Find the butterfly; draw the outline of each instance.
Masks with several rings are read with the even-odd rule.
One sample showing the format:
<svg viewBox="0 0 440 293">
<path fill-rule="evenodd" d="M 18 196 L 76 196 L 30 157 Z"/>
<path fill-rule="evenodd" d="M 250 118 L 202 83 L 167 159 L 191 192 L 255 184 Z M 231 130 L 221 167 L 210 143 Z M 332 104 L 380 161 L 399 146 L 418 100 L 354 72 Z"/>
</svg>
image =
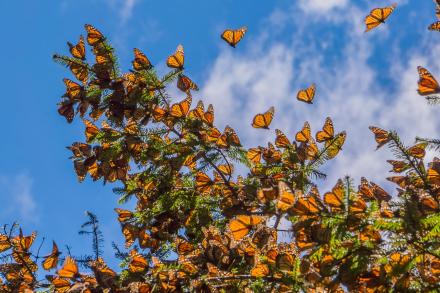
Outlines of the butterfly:
<svg viewBox="0 0 440 293">
<path fill-rule="evenodd" d="M 182 101 L 171 106 L 170 113 L 171 116 L 175 118 L 184 118 L 188 114 L 191 104 L 192 100 L 191 96 L 188 96 L 187 98 Z"/>
<path fill-rule="evenodd" d="M 252 126 L 252 127 L 257 128 L 269 129 L 269 125 L 271 124 L 274 114 L 275 109 L 273 108 L 275 107 L 270 107 L 269 110 L 264 113 L 255 115 L 253 119 Z"/>
<path fill-rule="evenodd" d="M 121 223 L 127 222 L 128 220 L 132 219 L 134 215 L 133 214 L 131 211 L 118 208 L 113 209 L 115 210 L 118 215 L 118 221 Z"/>
<path fill-rule="evenodd" d="M 343 184 L 341 180 L 338 180 L 337 184 L 333 187 L 332 191 L 324 194 L 324 203 L 328 205 L 333 211 L 342 211 L 344 208 L 344 188 Z"/>
<path fill-rule="evenodd" d="M 262 154 L 262 152 L 261 148 L 252 148 L 248 150 L 246 154 L 247 159 L 250 161 L 254 164 L 259 164 L 261 160 Z"/>
<path fill-rule="evenodd" d="M 86 55 L 85 48 L 84 39 L 82 35 L 81 34 L 78 44 L 74 45 L 69 42 L 67 42 L 71 55 L 76 58 L 83 60 L 85 60 L 85 53 Z"/>
<path fill-rule="evenodd" d="M 404 171 L 405 171 L 410 168 L 410 165 L 404 161 L 392 160 L 387 160 L 388 163 L 392 165 L 393 169 L 389 172 L 400 173 Z"/>
<path fill-rule="evenodd" d="M 287 137 L 281 130 L 277 129 L 275 129 L 276 137 L 275 141 L 275 145 L 279 148 L 289 148 L 291 145 L 291 143 Z"/>
<path fill-rule="evenodd" d="M 282 212 L 286 212 L 288 210 L 294 205 L 295 201 L 295 195 L 292 190 L 285 182 L 279 180 L 278 185 L 278 198 L 276 206 L 278 210 Z"/>
<path fill-rule="evenodd" d="M 434 158 L 432 162 L 428 164 L 427 178 L 430 184 L 437 186 L 440 186 L 440 161 L 438 158 Z M 0 246 L 1 247 L 1 243 Z M 0 249 L 1 252 L 1 248 Z"/>
<path fill-rule="evenodd" d="M 426 69 L 420 66 L 418 66 L 419 81 L 418 82 L 418 93 L 423 96 L 435 94 L 440 93 L 440 86 L 439 84 L 432 74 Z"/>
<path fill-rule="evenodd" d="M 76 261 L 70 256 L 67 256 L 63 264 L 63 266 L 59 271 L 58 269 L 57 274 L 60 278 L 75 279 L 78 277 L 79 277 L 78 268 Z"/>
<path fill-rule="evenodd" d="M 302 89 L 298 91 L 297 95 L 297 99 L 306 103 L 312 104 L 312 101 L 315 95 L 316 89 L 316 85 L 313 83 L 311 86 L 305 89 Z"/>
<path fill-rule="evenodd" d="M 313 216 L 319 214 L 322 209 L 322 203 L 317 189 L 314 185 L 307 196 L 301 195 L 303 196 L 299 196 L 293 208 L 295 213 L 301 216 Z"/>
<path fill-rule="evenodd" d="M 316 141 L 321 142 L 327 141 L 333 139 L 334 137 L 334 130 L 333 123 L 330 117 L 327 117 L 324 125 L 322 131 L 317 132 L 316 135 Z"/>
<path fill-rule="evenodd" d="M 143 52 L 136 48 L 133 49 L 135 58 L 132 62 L 132 64 L 133 68 L 138 71 L 143 70 L 148 70 L 152 68 L 152 65 L 150 61 L 147 57 Z"/>
<path fill-rule="evenodd" d="M 409 155 L 415 158 L 422 159 L 425 155 L 426 154 L 425 149 L 427 146 L 427 144 L 425 143 L 420 143 L 411 147 L 406 150 Z"/>
<path fill-rule="evenodd" d="M 392 4 L 391 6 L 380 8 L 375 8 L 371 10 L 369 15 L 367 15 L 364 22 L 365 22 L 366 28 L 365 32 L 369 31 L 374 28 L 385 22 L 385 21 L 391 14 L 396 7 L 397 6 L 396 4 Z"/>
<path fill-rule="evenodd" d="M 86 23 L 85 28 L 87 32 L 87 41 L 89 45 L 94 46 L 100 43 L 105 40 L 105 38 L 101 32 L 91 25 Z"/>
<path fill-rule="evenodd" d="M 256 277 L 256 278 L 260 277 L 264 277 L 269 275 L 270 271 L 268 265 L 263 263 L 258 263 L 251 269 L 250 274 L 252 277 Z"/>
<path fill-rule="evenodd" d="M 202 172 L 198 172 L 196 175 L 195 182 L 195 186 L 197 190 L 203 193 L 209 193 L 213 184 L 213 183 L 210 177 L 206 174 Z"/>
<path fill-rule="evenodd" d="M 440 21 L 438 21 L 432 24 L 428 27 L 429 30 L 440 31 Z M 440 18 L 440 0 L 434 0 L 434 2 L 436 6 L 436 15 L 439 20 Z"/>
<path fill-rule="evenodd" d="M 138 273 L 142 272 L 148 268 L 148 261 L 140 254 L 134 249 L 130 251 L 130 257 L 131 259 L 129 263 L 129 271 L 133 273 Z"/>
<path fill-rule="evenodd" d="M 177 83 L 177 87 L 182 91 L 184 92 L 188 92 L 191 90 L 193 90 L 198 91 L 199 89 L 197 85 L 188 77 L 182 74 L 179 74 Z"/>
<path fill-rule="evenodd" d="M 53 240 L 53 246 L 51 254 L 45 257 L 44 262 L 43 260 L 42 265 L 45 270 L 49 270 L 54 268 L 57 266 L 58 262 L 59 255 L 61 254 L 59 251 L 57 246 L 55 242 Z"/>
<path fill-rule="evenodd" d="M 214 119 L 215 118 L 214 113 L 214 109 L 212 104 L 209 104 L 206 112 L 204 112 L 202 119 L 208 126 L 213 127 Z"/>
<path fill-rule="evenodd" d="M 179 44 L 174 54 L 169 56 L 167 59 L 166 63 L 168 67 L 173 68 L 179 69 L 183 69 L 184 65 L 184 49 L 182 45 L 180 44 Z"/>
<path fill-rule="evenodd" d="M 83 120 L 83 121 L 86 127 L 85 130 L 86 142 L 89 143 L 93 141 L 100 132 L 99 128 L 96 126 L 90 121 L 86 119 Z"/>
<path fill-rule="evenodd" d="M 346 132 L 344 131 L 340 133 L 336 135 L 336 136 L 333 140 L 329 141 L 326 142 L 326 148 L 327 158 L 330 159 L 334 158 L 339 152 L 342 148 L 343 144 L 344 145 L 346 137 Z"/>
<path fill-rule="evenodd" d="M 305 143 L 310 141 L 312 137 L 311 135 L 311 131 L 309 123 L 306 121 L 303 126 L 302 130 L 297 133 L 295 137 L 295 140 L 298 142 L 305 142 Z"/>
<path fill-rule="evenodd" d="M 231 29 L 227 29 L 221 34 L 221 38 L 226 41 L 229 45 L 235 48 L 236 46 L 241 40 L 244 36 L 247 31 L 247 26 L 246 28 L 245 26 L 235 30 Z"/>
<path fill-rule="evenodd" d="M 378 144 L 376 149 L 378 149 L 389 142 L 391 139 L 390 133 L 380 128 L 373 126 L 369 126 L 369 128 L 373 133 L 375 135 L 375 139 L 377 143 Z"/>
<path fill-rule="evenodd" d="M 251 215 L 252 216 L 246 215 L 238 215 L 237 217 L 229 222 L 229 229 L 232 235 L 233 239 L 237 241 L 240 240 L 249 233 L 252 227 L 257 225 L 261 223 L 263 220 L 263 218 L 259 216 Z"/>
<path fill-rule="evenodd" d="M 279 270 L 283 272 L 289 273 L 293 271 L 295 264 L 296 264 L 294 256 L 288 253 L 281 253 L 283 254 L 278 254 L 276 258 L 276 265 Z"/>
</svg>

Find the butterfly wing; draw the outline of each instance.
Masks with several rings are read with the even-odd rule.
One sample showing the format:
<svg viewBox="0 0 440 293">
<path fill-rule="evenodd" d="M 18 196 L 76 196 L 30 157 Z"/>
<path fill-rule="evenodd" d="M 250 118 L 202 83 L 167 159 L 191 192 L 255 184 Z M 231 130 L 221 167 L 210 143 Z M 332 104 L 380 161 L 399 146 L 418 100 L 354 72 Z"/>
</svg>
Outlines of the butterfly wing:
<svg viewBox="0 0 440 293">
<path fill-rule="evenodd" d="M 327 141 L 333 139 L 334 135 L 334 129 L 332 120 L 329 118 L 331 117 L 327 117 L 324 125 L 322 131 L 317 132 L 316 135 L 316 139 L 318 142 L 322 142 Z"/>
<path fill-rule="evenodd" d="M 69 49 L 72 56 L 79 59 L 84 60 L 85 60 L 85 53 L 86 55 L 85 48 L 84 39 L 82 35 L 81 34 L 78 44 L 74 45 L 68 42 Z"/>
<path fill-rule="evenodd" d="M 295 140 L 298 142 L 309 142 L 311 139 L 311 131 L 309 123 L 306 121 L 303 126 L 302 130 L 297 133 L 295 137 Z"/>
<path fill-rule="evenodd" d="M 306 103 L 312 104 L 313 99 L 315 95 L 316 89 L 316 85 L 313 83 L 311 86 L 305 89 L 302 89 L 298 91 L 297 95 L 297 99 Z"/>
<path fill-rule="evenodd" d="M 371 30 L 376 27 L 385 22 L 385 21 L 391 14 L 397 5 L 396 4 L 392 4 L 392 5 L 387 7 L 381 8 L 375 8 L 371 10 L 370 14 L 366 16 L 365 21 L 366 28 L 366 32 Z"/>
<path fill-rule="evenodd" d="M 64 262 L 63 266 L 57 273 L 59 277 L 63 278 L 72 279 L 77 277 L 78 273 L 78 267 L 75 260 L 70 256 L 67 256 Z"/>
<path fill-rule="evenodd" d="M 269 110 L 262 114 L 258 114 L 253 118 L 252 127 L 257 128 L 269 129 L 269 125 L 271 124 L 274 114 L 274 107 L 270 107 Z"/>
<path fill-rule="evenodd" d="M 431 73 L 426 69 L 420 66 L 418 66 L 419 79 L 418 84 L 418 93 L 423 96 L 429 95 L 436 94 L 440 92 L 440 86 L 437 81 Z"/>
<path fill-rule="evenodd" d="M 135 58 L 132 62 L 133 68 L 138 71 L 141 70 L 148 70 L 152 68 L 152 65 L 150 61 L 147 57 L 143 52 L 136 48 L 134 50 L 133 49 Z"/>
<path fill-rule="evenodd" d="M 85 26 L 87 33 L 87 41 L 89 45 L 94 46 L 98 44 L 103 41 L 105 39 L 102 33 L 90 24 L 86 24 Z"/>
<path fill-rule="evenodd" d="M 241 40 L 245 34 L 247 30 L 247 28 L 246 27 L 242 27 L 238 29 L 237 30 L 227 29 L 221 34 L 221 38 L 226 41 L 229 45 L 235 48 L 235 47 Z"/>
<path fill-rule="evenodd" d="M 182 69 L 183 69 L 184 65 L 184 49 L 182 45 L 180 44 L 179 44 L 174 54 L 169 56 L 167 59 L 167 66 L 171 68 Z"/>
<path fill-rule="evenodd" d="M 49 270 L 54 268 L 57 266 L 60 253 L 57 246 L 55 242 L 53 242 L 53 246 L 51 254 L 46 257 L 42 263 L 42 265 L 45 270 Z"/>
</svg>

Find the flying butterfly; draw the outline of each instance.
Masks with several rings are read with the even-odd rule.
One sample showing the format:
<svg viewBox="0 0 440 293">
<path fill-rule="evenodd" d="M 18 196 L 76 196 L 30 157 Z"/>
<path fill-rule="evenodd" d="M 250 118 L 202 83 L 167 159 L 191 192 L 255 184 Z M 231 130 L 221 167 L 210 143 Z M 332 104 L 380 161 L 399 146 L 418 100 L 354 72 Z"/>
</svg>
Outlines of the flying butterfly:
<svg viewBox="0 0 440 293">
<path fill-rule="evenodd" d="M 134 69 L 138 71 L 143 70 L 148 70 L 152 68 L 152 65 L 150 61 L 147 57 L 143 52 L 136 48 L 133 49 L 135 58 L 134 59 L 132 62 L 132 65 Z"/>
<path fill-rule="evenodd" d="M 55 242 L 53 240 L 53 246 L 51 254 L 47 255 L 42 263 L 42 265 L 45 270 L 49 270 L 54 268 L 57 266 L 58 262 L 59 255 L 61 254 L 59 251 L 57 246 Z"/>
<path fill-rule="evenodd" d="M 276 134 L 275 145 L 279 148 L 289 148 L 291 145 L 291 143 L 287 137 L 281 130 L 277 129 L 275 130 Z"/>
<path fill-rule="evenodd" d="M 186 117 L 186 116 L 188 113 L 191 105 L 192 99 L 191 95 L 190 97 L 189 95 L 187 98 L 182 101 L 171 106 L 170 115 L 175 118 L 181 118 Z"/>
<path fill-rule="evenodd" d="M 182 69 L 184 68 L 184 49 L 182 45 L 180 44 L 179 44 L 174 54 L 168 57 L 166 62 L 167 66 L 171 68 Z"/>
<path fill-rule="evenodd" d="M 79 276 L 77 263 L 76 262 L 71 256 L 67 256 L 61 269 L 57 271 L 58 276 L 62 278 L 73 279 L 77 278 Z"/>
<path fill-rule="evenodd" d="M 335 157 L 339 152 L 342 148 L 345 142 L 346 136 L 346 132 L 344 131 L 340 132 L 342 133 L 337 134 L 335 138 L 333 140 L 329 141 L 326 142 L 326 149 L 328 159 L 331 159 Z"/>
<path fill-rule="evenodd" d="M 76 58 L 83 60 L 85 60 L 85 53 L 86 55 L 84 40 L 83 36 L 81 34 L 78 44 L 74 45 L 69 42 L 67 42 L 71 55 Z"/>
<path fill-rule="evenodd" d="M 438 21 L 432 24 L 428 27 L 429 30 L 440 31 L 440 21 Z M 436 15 L 439 20 L 440 18 L 440 0 L 434 0 L 434 2 L 436 6 Z"/>
<path fill-rule="evenodd" d="M 334 130 L 333 123 L 330 117 L 327 117 L 325 121 L 325 123 L 322 130 L 316 133 L 316 139 L 319 143 L 320 142 L 328 141 L 334 138 Z"/>
<path fill-rule="evenodd" d="M 378 26 L 383 23 L 385 23 L 385 21 L 391 14 L 396 7 L 398 5 L 394 4 L 391 4 L 393 5 L 381 8 L 375 8 L 370 11 L 370 14 L 365 17 L 365 21 L 366 28 L 365 32 L 367 32 Z"/>
<path fill-rule="evenodd" d="M 300 101 L 310 104 L 314 103 L 312 102 L 314 98 L 316 90 L 316 86 L 313 82 L 308 88 L 299 90 L 297 94 L 297 99 Z"/>
<path fill-rule="evenodd" d="M 251 215 L 252 216 L 246 215 L 239 215 L 234 219 L 229 222 L 229 228 L 231 232 L 233 237 L 236 241 L 240 240 L 249 233 L 252 227 L 255 226 L 259 224 L 263 221 L 263 218 L 259 216 Z"/>
<path fill-rule="evenodd" d="M 226 41 L 229 45 L 235 48 L 236 46 L 241 40 L 244 36 L 247 31 L 247 27 L 244 26 L 240 28 L 235 30 L 233 29 L 227 29 L 221 34 L 221 38 Z"/>
<path fill-rule="evenodd" d="M 269 125 L 271 124 L 274 114 L 275 109 L 273 108 L 275 107 L 270 107 L 269 110 L 264 113 L 255 115 L 253 119 L 252 126 L 252 127 L 257 128 L 269 129 Z"/>
<path fill-rule="evenodd" d="M 188 77 L 182 74 L 179 74 L 177 83 L 177 87 L 182 91 L 187 93 L 191 90 L 193 90 L 198 91 L 199 89 L 197 85 Z"/>
<path fill-rule="evenodd" d="M 425 96 L 440 93 L 440 86 L 439 84 L 432 74 L 426 69 L 424 67 L 418 66 L 418 72 L 419 76 L 418 85 L 418 93 L 423 96 Z"/>
<path fill-rule="evenodd" d="M 378 127 L 373 126 L 369 126 L 369 128 L 373 133 L 375 137 L 375 139 L 378 145 L 377 144 L 377 149 L 378 149 L 389 142 L 391 139 L 390 133 Z"/>
<path fill-rule="evenodd" d="M 85 28 L 87 32 L 87 41 L 89 45 L 94 46 L 100 43 L 105 40 L 105 38 L 102 33 L 93 26 L 89 24 L 87 24 L 86 23 Z"/>
</svg>

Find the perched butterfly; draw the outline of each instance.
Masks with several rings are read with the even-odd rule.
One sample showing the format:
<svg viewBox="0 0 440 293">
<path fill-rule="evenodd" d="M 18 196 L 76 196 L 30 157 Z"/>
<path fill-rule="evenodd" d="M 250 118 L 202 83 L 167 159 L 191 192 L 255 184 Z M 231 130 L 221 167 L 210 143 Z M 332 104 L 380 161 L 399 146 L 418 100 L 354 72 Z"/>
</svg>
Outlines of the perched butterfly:
<svg viewBox="0 0 440 293">
<path fill-rule="evenodd" d="M 269 129 L 269 125 L 271 124 L 274 114 L 274 107 L 270 107 L 269 110 L 264 113 L 255 115 L 253 119 L 252 126 L 252 127 L 257 128 Z"/>
<path fill-rule="evenodd" d="M 59 251 L 57 246 L 55 242 L 53 242 L 53 246 L 51 254 L 45 257 L 44 262 L 43 260 L 42 265 L 45 270 L 49 270 L 54 268 L 57 266 L 58 262 L 59 255 L 61 254 Z"/>
<path fill-rule="evenodd" d="M 247 27 L 242 27 L 240 28 L 235 30 L 231 29 L 227 29 L 221 34 L 221 38 L 226 41 L 229 45 L 235 48 L 235 47 L 241 40 L 244 36 L 247 30 Z"/>
<path fill-rule="evenodd" d="M 183 69 L 184 65 L 184 49 L 182 45 L 180 44 L 179 44 L 174 54 L 169 56 L 167 59 L 167 63 L 166 61 L 168 67 L 179 69 Z"/>
<path fill-rule="evenodd" d="M 440 93 L 440 86 L 439 84 L 432 74 L 426 69 L 420 66 L 418 66 L 419 79 L 418 84 L 418 93 L 423 96 L 435 94 Z"/>
<path fill-rule="evenodd" d="M 269 275 L 270 271 L 268 265 L 263 263 L 258 263 L 251 269 L 250 273 L 252 277 L 264 277 Z"/>
<path fill-rule="evenodd" d="M 279 270 L 283 272 L 287 272 L 290 273 L 294 269 L 295 263 L 295 259 L 293 255 L 286 253 L 281 253 L 283 254 L 278 254 L 276 258 L 276 265 Z"/>
<path fill-rule="evenodd" d="M 326 149 L 328 159 L 332 159 L 333 158 L 338 154 L 345 142 L 346 136 L 346 132 L 344 131 L 340 133 L 336 135 L 336 136 L 333 140 L 329 141 L 326 142 Z"/>
<path fill-rule="evenodd" d="M 184 92 L 188 92 L 191 90 L 193 90 L 198 91 L 199 89 L 197 85 L 188 77 L 182 74 L 179 74 L 177 83 L 177 87 Z"/>
<path fill-rule="evenodd" d="M 135 58 L 132 62 L 132 65 L 134 69 L 138 71 L 141 70 L 148 70 L 152 68 L 152 65 L 150 61 L 144 53 L 139 50 L 139 49 L 135 48 L 134 51 L 133 49 Z"/>
<path fill-rule="evenodd" d="M 74 45 L 69 42 L 67 42 L 71 55 L 76 58 L 83 60 L 85 60 L 85 53 L 86 55 L 84 40 L 83 36 L 81 34 L 78 44 Z"/>
<path fill-rule="evenodd" d="M 366 16 L 365 21 L 366 28 L 366 32 L 369 31 L 374 28 L 385 22 L 385 21 L 391 14 L 396 7 L 397 6 L 396 4 L 392 4 L 391 6 L 380 8 L 376 8 L 371 10 L 370 14 Z"/>
<path fill-rule="evenodd" d="M 196 175 L 196 177 L 195 186 L 197 190 L 203 193 L 208 193 L 210 190 L 213 183 L 210 177 L 204 173 L 202 172 L 198 172 Z"/>
<path fill-rule="evenodd" d="M 133 214 L 131 211 L 118 208 L 113 209 L 117 212 L 118 216 L 118 221 L 121 223 L 123 223 L 133 218 L 134 215 Z"/>
<path fill-rule="evenodd" d="M 86 141 L 89 143 L 93 141 L 99 133 L 100 131 L 98 127 L 94 125 L 91 121 L 84 119 L 83 121 L 86 127 L 85 130 Z"/>
<path fill-rule="evenodd" d="M 427 148 L 427 144 L 425 143 L 420 143 L 411 147 L 406 150 L 409 155 L 416 158 L 421 159 L 425 156 L 426 152 L 425 151 L 426 146 Z"/>
<path fill-rule="evenodd" d="M 239 215 L 234 219 L 229 222 L 229 228 L 231 232 L 234 239 L 235 240 L 240 240 L 249 233 L 252 227 L 257 225 L 261 223 L 263 221 L 263 217 L 257 216 L 251 215 L 253 216 L 245 215 Z"/>
<path fill-rule="evenodd" d="M 247 151 L 246 155 L 249 161 L 250 161 L 255 164 L 259 164 L 261 160 L 262 155 L 262 151 L 261 148 L 252 148 Z"/>
<path fill-rule="evenodd" d="M 337 184 L 333 187 L 332 191 L 324 194 L 324 201 L 332 210 L 333 211 L 340 211 L 344 209 L 344 188 L 341 180 L 338 180 Z"/>
<path fill-rule="evenodd" d="M 188 114 L 191 104 L 192 100 L 191 96 L 188 96 L 187 98 L 182 101 L 171 106 L 170 114 L 172 117 L 179 118 L 184 118 Z"/>
<path fill-rule="evenodd" d="M 57 271 L 58 276 L 62 278 L 73 279 L 75 279 L 80 276 L 79 275 L 78 271 L 78 267 L 75 260 L 70 256 L 67 256 L 61 269 Z"/>
<path fill-rule="evenodd" d="M 275 130 L 276 134 L 275 145 L 279 148 L 289 148 L 291 145 L 291 143 L 287 137 L 281 130 L 277 129 Z"/>
<path fill-rule="evenodd" d="M 333 123 L 330 117 L 327 117 L 324 125 L 322 131 L 317 132 L 316 135 L 316 139 L 318 142 L 322 142 L 330 140 L 334 138 L 334 130 Z"/>
<path fill-rule="evenodd" d="M 89 45 L 94 46 L 100 43 L 105 39 L 102 33 L 90 24 L 86 24 L 85 26 L 87 33 L 87 41 Z"/>
<path fill-rule="evenodd" d="M 202 119 L 208 126 L 213 127 L 214 119 L 215 118 L 214 113 L 214 109 L 212 104 L 209 104 L 208 107 L 207 111 L 203 113 L 203 115 Z"/>
<path fill-rule="evenodd" d="M 390 133 L 380 128 L 372 126 L 369 127 L 369 128 L 373 133 L 375 135 L 375 139 L 378 145 L 377 144 L 377 149 L 378 149 L 389 142 L 391 140 Z"/>
<path fill-rule="evenodd" d="M 431 30 L 440 31 L 440 21 L 437 21 L 429 26 L 428 29 Z M 436 6 L 436 15 L 439 20 L 440 18 L 440 0 L 434 0 L 434 2 Z"/>
<path fill-rule="evenodd" d="M 297 133 L 295 137 L 295 140 L 299 142 L 305 142 L 305 143 L 310 141 L 312 137 L 311 136 L 311 131 L 309 123 L 306 121 L 303 126 L 302 130 Z"/>
<path fill-rule="evenodd" d="M 278 192 L 279 192 L 278 196 L 277 205 L 276 205 L 278 210 L 282 212 L 286 212 L 288 210 L 294 205 L 295 201 L 295 195 L 292 190 L 285 182 L 279 180 L 278 185 Z"/>
<path fill-rule="evenodd" d="M 312 104 L 313 99 L 315 95 L 316 89 L 316 85 L 313 83 L 311 86 L 305 89 L 302 89 L 298 91 L 297 95 L 297 99 L 306 103 Z"/>
<path fill-rule="evenodd" d="M 148 261 L 140 254 L 135 250 L 134 249 L 130 251 L 130 257 L 131 259 L 129 265 L 129 271 L 133 273 L 137 273 L 142 272 L 148 268 Z"/>
</svg>

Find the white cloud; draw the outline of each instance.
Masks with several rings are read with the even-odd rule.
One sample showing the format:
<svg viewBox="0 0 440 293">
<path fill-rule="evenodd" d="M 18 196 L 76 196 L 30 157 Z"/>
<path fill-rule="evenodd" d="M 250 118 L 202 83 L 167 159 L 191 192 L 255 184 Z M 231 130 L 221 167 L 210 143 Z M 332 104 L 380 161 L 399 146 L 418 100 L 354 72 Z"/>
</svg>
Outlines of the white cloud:
<svg viewBox="0 0 440 293">
<path fill-rule="evenodd" d="M 335 8 L 339 8 L 344 7 L 348 4 L 348 0 L 299 0 L 299 4 L 301 8 L 302 9 L 307 12 L 312 12 L 325 13 Z"/>
<path fill-rule="evenodd" d="M 270 45 L 250 40 L 259 46 L 253 46 L 252 50 L 241 55 L 232 50 L 222 51 L 214 64 L 201 93 L 204 101 L 215 104 L 217 124 L 222 127 L 227 123 L 236 128 L 247 147 L 259 145 L 265 145 L 267 141 L 273 141 L 275 128 L 280 128 L 291 138 L 301 128 L 304 121 L 308 120 L 312 126 L 312 130 L 317 131 L 322 125 L 326 116 L 332 117 L 337 131 L 346 130 L 348 135 L 345 147 L 339 156 L 324 167 L 329 179 L 321 184 L 325 190 L 329 188 L 340 178 L 348 174 L 358 182 L 361 176 L 365 176 L 371 180 L 384 184 L 390 168 L 385 159 L 392 159 L 392 154 L 384 149 L 375 152 L 375 142 L 368 126 L 373 125 L 398 131 L 404 141 L 409 144 L 413 143 L 416 135 L 427 137 L 435 137 L 440 126 L 437 108 L 428 105 L 416 92 L 417 82 L 417 65 L 430 64 L 432 70 L 440 69 L 435 47 L 429 51 L 434 53 L 426 55 L 426 48 L 420 47 L 408 61 L 402 55 L 393 57 L 392 69 L 382 68 L 378 72 L 370 63 L 375 48 L 373 40 L 378 42 L 378 36 L 364 34 L 359 22 L 362 14 L 354 5 L 338 16 L 344 23 L 344 38 L 328 39 L 332 42 L 342 42 L 337 57 L 325 55 L 321 47 L 322 39 L 307 38 L 314 32 L 307 28 L 307 17 L 301 17 L 294 20 L 302 26 L 296 31 L 291 44 L 274 43 Z M 276 109 L 275 118 L 270 131 L 251 129 L 250 125 L 253 115 L 263 112 L 272 104 Z M 295 101 L 296 90 L 312 82 L 317 82 L 317 94 L 313 106 Z M 394 87 L 384 87 L 380 80 L 391 75 L 394 75 Z M 421 58 L 422 52 L 427 57 Z"/>
<path fill-rule="evenodd" d="M 33 181 L 31 177 L 25 173 L 14 176 L 0 176 L 0 189 L 2 194 L 0 197 L 4 203 L 2 206 L 4 214 L 3 215 L 7 219 L 9 218 L 13 221 L 37 223 L 38 221 L 37 206 L 32 191 L 32 187 Z"/>
<path fill-rule="evenodd" d="M 137 0 L 122 0 L 121 6 L 120 9 L 120 18 L 122 23 L 125 24 L 126 21 L 131 17 L 135 7 Z"/>
</svg>

